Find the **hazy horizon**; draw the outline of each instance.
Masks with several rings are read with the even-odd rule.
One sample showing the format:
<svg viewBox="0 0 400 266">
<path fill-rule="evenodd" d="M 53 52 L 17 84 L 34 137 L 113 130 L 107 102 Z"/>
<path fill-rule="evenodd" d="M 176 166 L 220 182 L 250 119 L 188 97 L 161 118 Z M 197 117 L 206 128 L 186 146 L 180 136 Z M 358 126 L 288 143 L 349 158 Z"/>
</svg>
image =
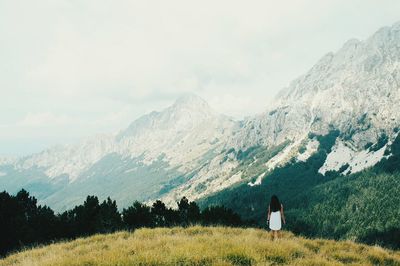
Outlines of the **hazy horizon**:
<svg viewBox="0 0 400 266">
<path fill-rule="evenodd" d="M 95 134 L 115 132 L 127 126 L 138 117 L 154 110 L 159 111 L 170 105 L 182 94 L 193 93 L 203 98 L 218 112 L 240 119 L 246 116 L 263 112 L 279 90 L 312 67 L 325 53 L 337 51 L 348 40 L 354 38 L 363 40 L 383 26 L 389 26 L 400 20 L 397 12 L 400 8 L 400 1 L 377 2 L 373 1 L 311 1 L 301 0 L 276 3 L 272 1 L 253 1 L 239 4 L 228 1 L 192 3 L 181 1 L 143 3 L 138 1 L 121 1 L 116 5 L 106 1 L 73 2 L 69 1 L 2 1 L 0 5 L 1 67 L 3 75 L 0 81 L 0 156 L 26 155 L 56 144 L 73 143 L 81 139 Z"/>
</svg>

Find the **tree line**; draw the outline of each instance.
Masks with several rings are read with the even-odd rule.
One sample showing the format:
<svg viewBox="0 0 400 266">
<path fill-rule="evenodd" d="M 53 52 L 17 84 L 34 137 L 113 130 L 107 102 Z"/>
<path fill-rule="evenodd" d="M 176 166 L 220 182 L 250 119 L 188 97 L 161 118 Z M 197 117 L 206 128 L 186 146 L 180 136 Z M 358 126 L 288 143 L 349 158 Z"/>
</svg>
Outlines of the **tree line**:
<svg viewBox="0 0 400 266">
<path fill-rule="evenodd" d="M 73 209 L 57 214 L 49 207 L 38 205 L 36 197 L 30 196 L 26 190 L 22 189 L 15 195 L 11 195 L 5 191 L 0 193 L 0 257 L 12 251 L 38 244 L 46 244 L 54 241 L 70 239 L 100 233 L 109 233 L 121 230 L 133 230 L 143 227 L 161 227 L 184 226 L 195 224 L 205 225 L 244 226 L 245 224 L 239 215 L 222 206 L 211 206 L 201 210 L 197 204 L 184 197 L 177 203 L 177 209 L 169 208 L 160 200 L 155 201 L 151 206 L 136 201 L 130 206 L 119 211 L 115 200 L 108 198 L 102 202 L 95 196 L 88 196 L 82 205 L 75 206 Z"/>
</svg>

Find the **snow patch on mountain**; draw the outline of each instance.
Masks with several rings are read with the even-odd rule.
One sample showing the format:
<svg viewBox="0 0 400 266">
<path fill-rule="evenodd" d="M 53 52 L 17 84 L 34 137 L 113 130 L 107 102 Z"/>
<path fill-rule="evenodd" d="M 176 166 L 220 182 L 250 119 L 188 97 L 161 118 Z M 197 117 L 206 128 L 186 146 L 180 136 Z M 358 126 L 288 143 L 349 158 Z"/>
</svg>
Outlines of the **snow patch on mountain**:
<svg viewBox="0 0 400 266">
<path fill-rule="evenodd" d="M 383 146 L 383 147 L 376 151 L 362 150 L 355 150 L 348 144 L 340 140 L 338 140 L 332 150 L 328 155 L 325 162 L 321 168 L 319 169 L 319 173 L 324 175 L 328 171 L 339 171 L 342 167 L 346 168 L 341 170 L 343 174 L 355 173 L 372 166 L 379 162 L 384 156 L 387 145 Z"/>
<path fill-rule="evenodd" d="M 260 174 L 254 182 L 248 182 L 248 185 L 252 187 L 252 186 L 261 185 L 262 179 L 266 173 L 267 172 L 264 172 Z"/>
</svg>

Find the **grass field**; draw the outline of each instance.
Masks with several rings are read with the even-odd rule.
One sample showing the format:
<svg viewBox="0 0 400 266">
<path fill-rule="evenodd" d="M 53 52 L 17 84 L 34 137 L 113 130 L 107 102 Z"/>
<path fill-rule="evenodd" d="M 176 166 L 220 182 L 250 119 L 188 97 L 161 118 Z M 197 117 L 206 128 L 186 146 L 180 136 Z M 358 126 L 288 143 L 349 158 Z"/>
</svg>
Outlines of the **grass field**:
<svg viewBox="0 0 400 266">
<path fill-rule="evenodd" d="M 11 255 L 0 261 L 0 265 L 97 265 L 319 265 L 400 265 L 400 252 L 387 250 L 377 246 L 370 246 L 359 244 L 349 241 L 336 241 L 317 239 L 308 239 L 297 237 L 290 233 L 284 231 L 281 239 L 273 241 L 269 232 L 258 229 L 246 229 L 215 227 L 205 227 L 195 226 L 184 229 L 180 228 L 169 228 L 141 229 L 134 232 L 121 232 L 105 235 L 97 235 L 68 242 L 59 243 L 27 250 Z"/>
</svg>

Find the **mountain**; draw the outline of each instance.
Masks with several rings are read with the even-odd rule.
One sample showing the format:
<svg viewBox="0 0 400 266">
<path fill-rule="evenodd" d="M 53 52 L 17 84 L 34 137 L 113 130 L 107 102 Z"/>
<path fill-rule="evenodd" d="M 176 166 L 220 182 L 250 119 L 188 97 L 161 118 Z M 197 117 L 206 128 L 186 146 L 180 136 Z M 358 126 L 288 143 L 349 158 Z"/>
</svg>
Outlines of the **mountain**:
<svg viewBox="0 0 400 266">
<path fill-rule="evenodd" d="M 239 128 L 228 141 L 226 154 L 217 156 L 211 163 L 207 174 L 191 180 L 177 189 L 175 195 L 171 195 L 172 201 L 182 194 L 189 192 L 192 198 L 201 198 L 215 191 L 215 179 L 220 180 L 228 179 L 235 183 L 242 181 L 247 182 L 251 185 L 259 184 L 266 173 L 277 166 L 282 166 L 294 158 L 299 161 L 304 161 L 318 151 L 319 142 L 311 136 L 326 135 L 332 130 L 338 130 L 340 134 L 322 166 L 317 170 L 324 175 L 327 171 L 339 171 L 347 174 L 357 172 L 374 165 L 389 154 L 385 154 L 398 133 L 400 126 L 400 57 L 400 22 L 390 27 L 383 27 L 365 41 L 353 40 L 347 41 L 339 51 L 325 55 L 306 73 L 292 82 L 277 95 L 274 105 L 263 113 L 239 122 Z M 254 157 L 247 160 L 247 164 L 237 159 L 251 152 Z M 218 165 L 224 166 L 228 164 L 233 167 L 227 167 L 225 171 L 219 171 Z M 200 188 L 207 193 L 200 193 L 194 188 Z"/>
<path fill-rule="evenodd" d="M 398 103 L 400 99 L 400 66 L 400 22 L 390 27 L 385 27 L 381 29 L 365 41 L 351 40 L 345 43 L 343 47 L 335 53 L 329 53 L 323 57 L 304 75 L 296 79 L 278 94 L 274 106 L 264 114 L 251 118 L 244 122 L 244 130 L 233 139 L 233 144 L 240 148 L 245 148 L 255 145 L 275 145 L 288 139 L 294 141 L 305 136 L 310 132 L 317 134 L 326 134 L 331 127 L 338 129 L 351 144 L 353 148 L 362 149 L 369 142 L 377 142 L 382 133 L 393 135 L 393 129 L 398 127 L 400 115 Z"/>
<path fill-rule="evenodd" d="M 2 188 L 14 193 L 23 187 L 39 198 L 40 202 L 51 206 L 58 210 L 63 210 L 79 203 L 89 194 L 94 194 L 104 198 L 110 196 L 116 199 L 122 206 L 126 206 L 134 200 L 146 200 L 156 198 L 178 185 L 186 181 L 194 171 L 221 150 L 235 123 L 232 119 L 214 112 L 205 101 L 194 95 L 185 95 L 177 100 L 173 105 L 160 112 L 152 112 L 136 120 L 126 129 L 115 135 L 101 135 L 93 137 L 75 145 L 54 147 L 37 154 L 14 160 L 4 160 L 0 162 L 0 183 Z"/>
<path fill-rule="evenodd" d="M 346 175 L 357 173 L 393 156 L 392 147 L 400 128 L 400 31 L 400 23 L 382 28 L 366 40 L 349 40 L 335 53 L 327 53 L 306 73 L 293 81 L 277 95 L 274 104 L 264 112 L 241 121 L 237 121 L 213 111 L 204 100 L 194 95 L 186 95 L 161 112 L 152 112 L 136 120 L 127 128 L 115 135 L 104 135 L 93 137 L 75 145 L 54 147 L 37 154 L 20 158 L 0 161 L 0 187 L 14 193 L 23 187 L 44 203 L 58 210 L 63 210 L 83 201 L 86 195 L 94 194 L 102 198 L 109 196 L 117 200 L 119 206 L 124 207 L 131 204 L 133 200 L 148 201 L 160 198 L 171 206 L 184 195 L 191 200 L 204 200 L 243 186 L 250 192 L 259 190 L 267 180 L 281 171 L 294 175 L 310 187 L 318 185 L 334 172 Z M 294 172 L 297 166 L 303 169 L 303 173 Z M 299 192 L 294 188 L 289 193 Z M 257 214 L 250 217 L 258 218 Z"/>
</svg>

